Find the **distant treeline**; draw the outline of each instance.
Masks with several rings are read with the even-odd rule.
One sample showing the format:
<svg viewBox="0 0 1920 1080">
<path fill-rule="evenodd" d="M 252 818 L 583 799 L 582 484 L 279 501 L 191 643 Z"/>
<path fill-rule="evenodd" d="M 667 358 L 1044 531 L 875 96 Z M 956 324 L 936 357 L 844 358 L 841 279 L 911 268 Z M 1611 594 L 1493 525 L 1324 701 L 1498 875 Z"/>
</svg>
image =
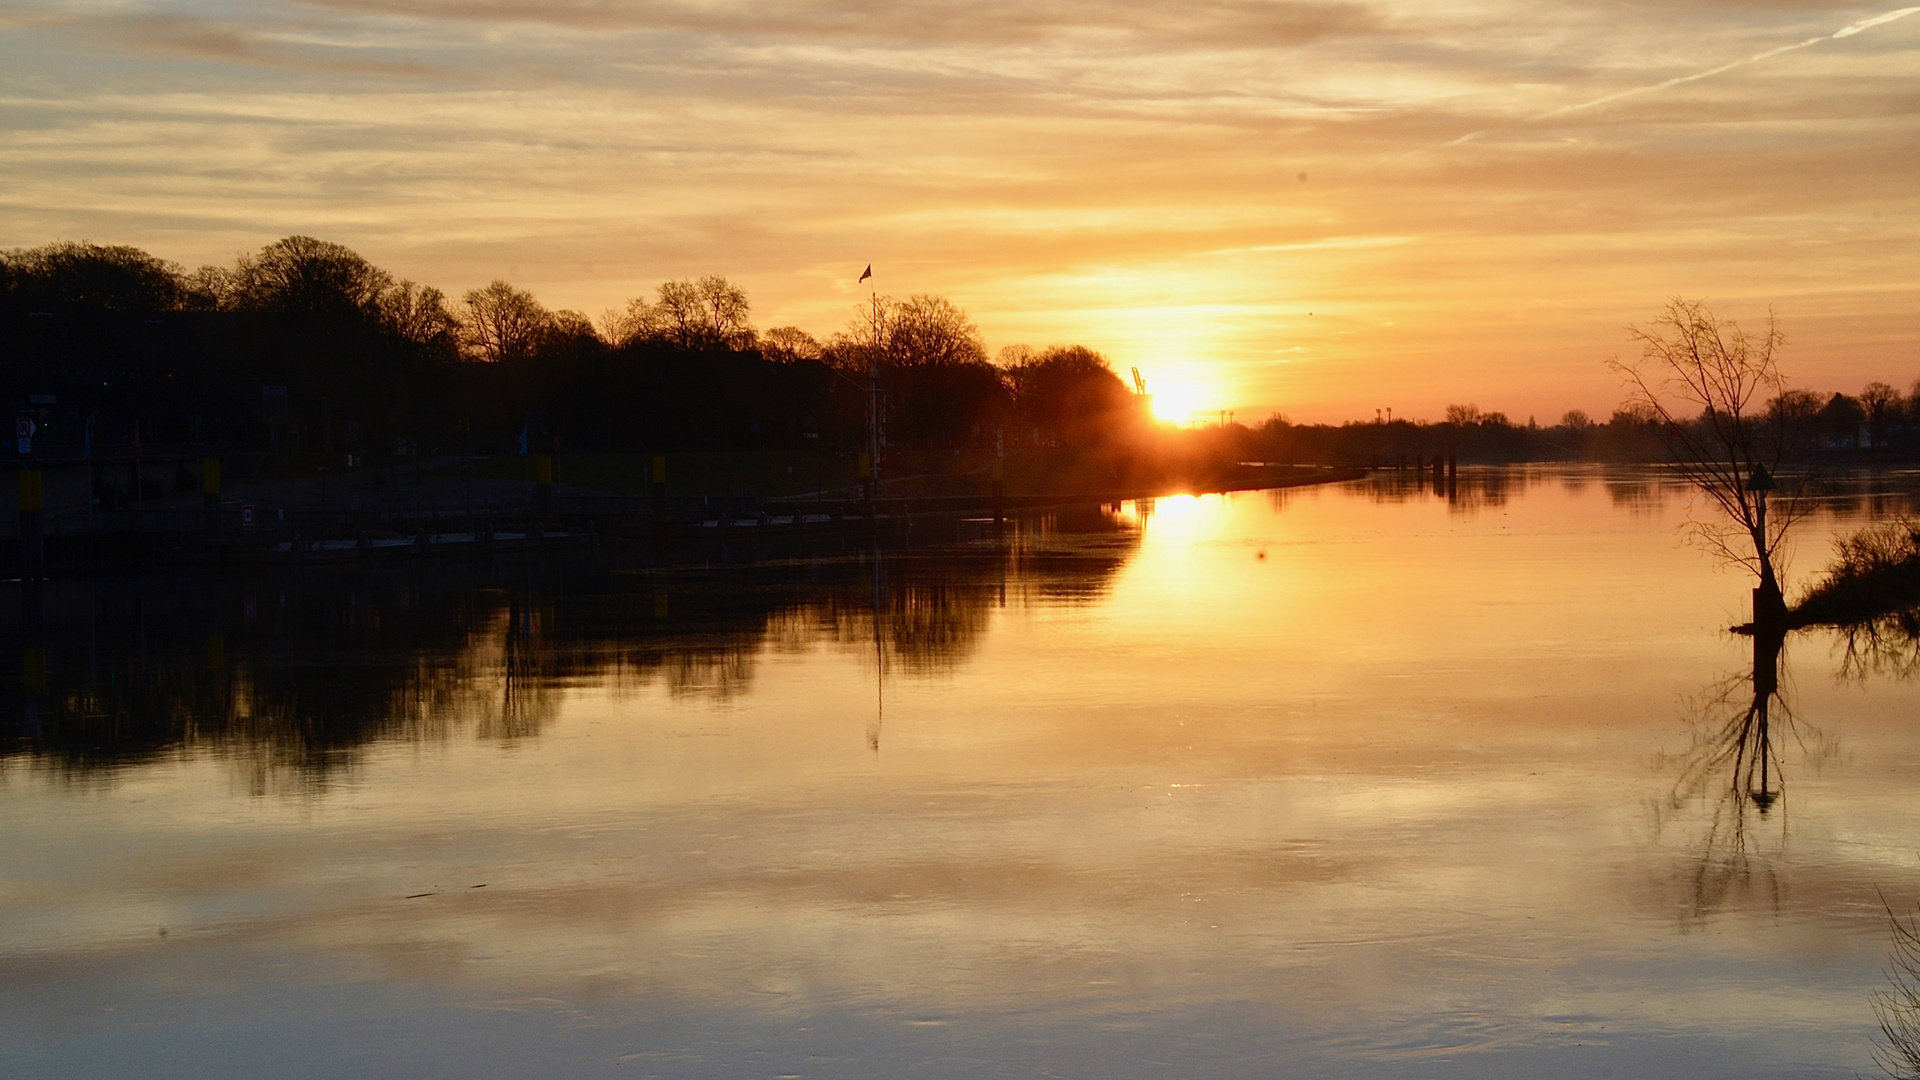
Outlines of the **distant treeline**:
<svg viewBox="0 0 1920 1080">
<path fill-rule="evenodd" d="M 1651 462 L 1665 459 L 1668 448 L 1653 417 L 1625 408 L 1598 422 L 1579 410 L 1570 410 L 1548 427 L 1530 418 L 1523 424 L 1471 404 L 1448 406 L 1443 422 L 1375 420 L 1338 425 L 1295 425 L 1278 415 L 1254 428 L 1227 428 L 1216 437 L 1224 440 L 1223 452 L 1282 462 L 1390 466 L 1417 463 L 1438 454 L 1474 462 L 1582 460 L 1586 461 Z M 1841 459 L 1853 462 L 1908 460 L 1920 455 L 1920 381 L 1908 397 L 1884 382 L 1872 382 L 1856 396 L 1791 389 L 1767 403 L 1757 422 L 1786 440 L 1782 456 L 1789 460 Z"/>
<path fill-rule="evenodd" d="M 338 244 L 295 235 L 222 266 L 189 270 L 134 248 L 65 242 L 0 254 L 0 396 L 14 416 L 36 422 L 35 453 L 119 452 L 138 442 L 288 453 L 341 452 L 381 457 L 430 452 L 808 450 L 854 453 L 865 446 L 868 370 L 879 372 L 886 452 L 896 471 L 953 467 L 1002 449 L 1075 457 L 1116 478 L 1161 475 L 1201 459 L 1386 466 L 1443 452 L 1466 460 L 1657 459 L 1662 448 L 1646 419 L 1623 412 L 1599 423 L 1576 411 L 1545 427 L 1454 405 L 1444 421 L 1294 425 L 1277 416 L 1255 427 L 1234 424 L 1176 432 L 1153 424 L 1139 398 L 1096 352 L 1077 345 L 1003 348 L 993 360 L 967 313 L 940 296 L 883 297 L 824 340 L 795 327 L 755 329 L 746 293 L 720 276 L 668 283 L 597 318 L 549 308 L 502 280 L 452 300 L 438 289 L 399 279 Z M 1913 401 L 1880 382 L 1853 396 L 1792 391 L 1773 406 L 1792 414 L 1808 453 L 1913 454 L 1920 425 Z"/>
</svg>

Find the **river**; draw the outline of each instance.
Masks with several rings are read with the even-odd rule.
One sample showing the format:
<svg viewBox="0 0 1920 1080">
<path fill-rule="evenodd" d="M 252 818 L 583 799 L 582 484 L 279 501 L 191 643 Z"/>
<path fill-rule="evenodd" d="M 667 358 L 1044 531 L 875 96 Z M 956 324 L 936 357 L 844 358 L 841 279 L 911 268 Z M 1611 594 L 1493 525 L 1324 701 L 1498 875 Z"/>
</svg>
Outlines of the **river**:
<svg viewBox="0 0 1920 1080">
<path fill-rule="evenodd" d="M 1684 541 L 1688 494 L 1651 472 L 1586 467 L 1465 468 L 1452 493 L 1391 474 L 1323 487 L 1152 500 L 1023 520 L 1003 539 L 752 565 L 660 567 L 594 559 L 271 575 L 54 581 L 34 606 L 5 585 L 0 774 L 0 1075 L 11 1077 L 1539 1077 L 1847 1077 L 1870 1072 L 1893 912 L 1920 903 L 1920 689 L 1913 645 L 1810 630 L 1786 642 L 1765 745 L 1753 742 L 1754 645 L 1725 628 L 1744 619 L 1748 582 Z M 1809 580 L 1835 534 L 1912 508 L 1912 475 L 1840 484 L 1803 523 L 1791 569 Z"/>
</svg>

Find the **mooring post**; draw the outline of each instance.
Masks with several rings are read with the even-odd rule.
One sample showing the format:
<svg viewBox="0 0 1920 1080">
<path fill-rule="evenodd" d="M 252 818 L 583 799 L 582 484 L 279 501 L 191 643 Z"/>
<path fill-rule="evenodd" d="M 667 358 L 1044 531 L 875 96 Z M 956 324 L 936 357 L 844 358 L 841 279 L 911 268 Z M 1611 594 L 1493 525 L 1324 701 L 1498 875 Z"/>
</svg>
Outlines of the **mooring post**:
<svg viewBox="0 0 1920 1080">
<path fill-rule="evenodd" d="M 544 518 L 550 514 L 552 505 L 553 459 L 550 454 L 535 455 L 534 468 L 536 485 L 535 512 L 538 517 Z"/>
<path fill-rule="evenodd" d="M 43 478 L 41 470 L 24 468 L 19 471 L 19 569 L 23 582 L 41 579 L 45 573 L 44 545 L 42 516 L 43 504 Z"/>
</svg>

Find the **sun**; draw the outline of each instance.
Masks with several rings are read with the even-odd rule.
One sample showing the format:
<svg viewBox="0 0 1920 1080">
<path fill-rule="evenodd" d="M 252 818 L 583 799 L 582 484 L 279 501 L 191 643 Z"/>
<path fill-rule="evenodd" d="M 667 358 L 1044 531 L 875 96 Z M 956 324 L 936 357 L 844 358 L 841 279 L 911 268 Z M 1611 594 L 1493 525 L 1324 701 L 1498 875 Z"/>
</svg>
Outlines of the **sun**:
<svg viewBox="0 0 1920 1080">
<path fill-rule="evenodd" d="M 1156 419 L 1166 422 L 1185 423 L 1199 407 L 1199 396 L 1194 387 L 1163 383 L 1149 388 L 1152 395 L 1152 410 Z"/>
</svg>

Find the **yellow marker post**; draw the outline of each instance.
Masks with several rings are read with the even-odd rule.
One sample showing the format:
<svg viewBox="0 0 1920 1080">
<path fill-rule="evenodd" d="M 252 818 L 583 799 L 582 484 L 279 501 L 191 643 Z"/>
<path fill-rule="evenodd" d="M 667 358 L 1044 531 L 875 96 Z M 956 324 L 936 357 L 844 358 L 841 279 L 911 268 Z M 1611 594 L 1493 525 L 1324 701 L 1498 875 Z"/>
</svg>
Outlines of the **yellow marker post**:
<svg viewBox="0 0 1920 1080">
<path fill-rule="evenodd" d="M 21 469 L 19 475 L 19 511 L 24 512 L 32 512 L 37 513 L 43 510 L 43 475 L 39 469 Z"/>
<path fill-rule="evenodd" d="M 221 467 L 219 458 L 209 457 L 203 459 L 201 477 L 203 497 L 203 507 L 206 513 L 206 527 L 209 532 L 217 532 L 219 524 L 218 519 L 221 501 Z"/>
</svg>

